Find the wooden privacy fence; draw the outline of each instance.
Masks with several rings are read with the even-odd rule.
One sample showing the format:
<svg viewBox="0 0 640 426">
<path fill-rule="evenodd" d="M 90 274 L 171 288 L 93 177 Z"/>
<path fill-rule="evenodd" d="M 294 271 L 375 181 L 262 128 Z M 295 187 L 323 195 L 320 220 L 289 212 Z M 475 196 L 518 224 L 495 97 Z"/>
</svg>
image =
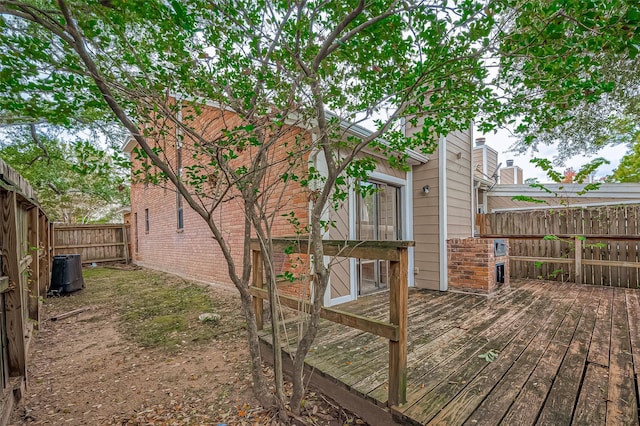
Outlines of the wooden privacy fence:
<svg viewBox="0 0 640 426">
<path fill-rule="evenodd" d="M 582 208 L 561 208 L 541 210 L 504 212 L 477 215 L 477 224 L 481 237 L 509 239 L 510 273 L 511 278 L 539 278 L 618 287 L 637 288 L 640 284 L 640 205 L 625 205 Z"/>
<path fill-rule="evenodd" d="M 414 245 L 414 241 L 361 241 L 323 240 L 324 254 L 328 256 L 386 260 L 390 261 L 389 310 L 390 314 L 389 323 L 331 308 L 322 308 L 320 316 L 327 320 L 374 334 L 389 340 L 389 369 L 388 406 L 397 406 L 406 403 L 408 318 L 408 248 Z M 250 291 L 254 297 L 254 303 L 259 329 L 262 329 L 263 319 L 263 300 L 270 299 L 267 290 L 263 288 L 263 260 L 258 241 L 252 241 L 253 267 L 253 285 Z M 297 239 L 273 239 L 273 245 L 276 250 L 287 248 L 287 253 L 308 253 L 308 241 Z M 296 310 L 309 312 L 310 308 L 309 303 L 289 296 L 279 295 L 280 304 Z"/>
<path fill-rule="evenodd" d="M 129 252 L 126 224 L 74 224 L 70 225 L 64 224 L 53 224 L 54 255 L 71 254 L 80 254 L 82 263 L 116 262 L 120 261 L 129 262 Z"/>
<path fill-rule="evenodd" d="M 2 395 L 0 399 L 0 424 L 6 424 L 13 404 L 22 392 L 13 392 L 26 384 L 26 369 L 29 343 L 33 327 L 39 327 L 41 307 L 40 296 L 45 294 L 49 286 L 51 269 L 50 244 L 50 228 L 48 219 L 37 203 L 31 185 L 0 159 L 0 205 L 1 215 L 0 242 L 1 250 L 0 267 L 2 271 L 0 278 L 0 383 L 2 387 Z"/>
</svg>

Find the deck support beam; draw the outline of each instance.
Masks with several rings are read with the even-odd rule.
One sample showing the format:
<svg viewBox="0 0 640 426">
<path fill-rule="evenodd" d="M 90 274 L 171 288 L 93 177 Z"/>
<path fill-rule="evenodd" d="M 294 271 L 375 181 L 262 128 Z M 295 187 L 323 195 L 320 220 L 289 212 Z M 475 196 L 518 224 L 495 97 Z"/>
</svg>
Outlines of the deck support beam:
<svg viewBox="0 0 640 426">
<path fill-rule="evenodd" d="M 408 317 L 408 250 L 402 247 L 399 251 L 399 261 L 390 261 L 390 268 L 391 275 L 390 284 L 390 323 L 394 325 L 398 326 L 399 334 L 397 341 L 389 340 L 389 383 L 388 406 L 399 406 L 406 403 L 407 359 Z"/>
</svg>

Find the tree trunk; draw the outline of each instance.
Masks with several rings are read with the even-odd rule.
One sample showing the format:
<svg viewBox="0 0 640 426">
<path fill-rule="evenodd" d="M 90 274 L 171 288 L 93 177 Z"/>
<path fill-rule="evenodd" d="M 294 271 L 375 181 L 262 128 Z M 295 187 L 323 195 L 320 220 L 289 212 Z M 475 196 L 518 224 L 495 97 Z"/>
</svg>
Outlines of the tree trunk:
<svg viewBox="0 0 640 426">
<path fill-rule="evenodd" d="M 251 370 L 253 382 L 253 389 L 256 397 L 263 407 L 272 407 L 276 401 L 272 394 L 269 391 L 263 373 L 259 339 L 256 319 L 251 297 L 248 293 L 242 292 L 241 295 L 242 308 L 246 321 L 247 337 L 251 362 Z"/>
<path fill-rule="evenodd" d="M 320 317 L 320 313 L 323 306 L 325 292 L 328 284 L 329 276 L 329 270 L 325 267 L 323 259 L 322 235 L 319 233 L 320 226 L 312 226 L 311 239 L 311 246 L 314 257 L 315 281 L 315 285 L 310 315 L 304 331 L 303 336 L 298 345 L 293 363 L 293 390 L 290 402 L 291 408 L 295 414 L 299 414 L 303 397 L 305 392 L 304 385 L 304 361 L 316 337 Z M 320 219 L 319 215 L 312 215 L 312 222 Z"/>
</svg>

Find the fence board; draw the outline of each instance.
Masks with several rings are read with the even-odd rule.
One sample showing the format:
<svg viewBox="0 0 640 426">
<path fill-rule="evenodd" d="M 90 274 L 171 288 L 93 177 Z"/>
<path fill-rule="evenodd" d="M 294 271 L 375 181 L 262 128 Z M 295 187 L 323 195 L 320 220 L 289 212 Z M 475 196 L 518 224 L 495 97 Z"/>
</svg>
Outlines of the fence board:
<svg viewBox="0 0 640 426">
<path fill-rule="evenodd" d="M 54 255 L 71 254 L 80 254 L 83 263 L 95 263 L 119 261 L 129 262 L 129 258 L 126 235 L 126 224 L 82 225 L 71 225 L 55 224 L 53 235 Z"/>
<path fill-rule="evenodd" d="M 636 210 L 632 207 L 626 206 L 626 213 L 628 232 L 633 235 L 638 235 L 640 229 L 638 226 L 638 215 Z M 628 261 L 633 262 L 640 262 L 638 246 L 638 241 L 631 241 L 628 245 Z M 637 268 L 630 272 L 629 283 L 631 288 L 636 288 L 640 282 L 640 272 Z"/>
<path fill-rule="evenodd" d="M 510 262 L 511 278 L 553 278 L 554 272 L 558 272 L 556 279 L 564 281 L 575 281 L 575 264 L 580 265 L 581 281 L 586 284 L 635 288 L 640 287 L 640 238 L 640 205 L 626 205 L 624 206 L 605 206 L 585 208 L 557 208 L 541 210 L 502 212 L 478 215 L 476 221 L 483 237 L 509 239 L 510 253 L 513 258 Z M 580 250 L 580 261 L 576 261 L 576 245 L 574 236 L 586 236 L 587 240 L 582 242 Z M 560 238 L 554 240 L 544 240 L 543 235 L 555 235 Z M 537 265 L 532 259 L 544 259 L 541 265 Z"/>
</svg>

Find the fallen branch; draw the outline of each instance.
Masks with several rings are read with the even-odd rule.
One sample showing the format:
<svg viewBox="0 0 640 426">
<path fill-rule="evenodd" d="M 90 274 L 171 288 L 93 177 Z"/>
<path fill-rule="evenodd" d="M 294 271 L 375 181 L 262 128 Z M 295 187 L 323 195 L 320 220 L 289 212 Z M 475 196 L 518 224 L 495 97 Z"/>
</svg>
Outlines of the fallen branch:
<svg viewBox="0 0 640 426">
<path fill-rule="evenodd" d="M 56 321 L 67 318 L 72 316 L 77 315 L 89 309 L 89 307 L 83 307 L 85 308 L 81 308 L 77 309 L 51 317 L 47 320 L 52 321 Z"/>
</svg>

